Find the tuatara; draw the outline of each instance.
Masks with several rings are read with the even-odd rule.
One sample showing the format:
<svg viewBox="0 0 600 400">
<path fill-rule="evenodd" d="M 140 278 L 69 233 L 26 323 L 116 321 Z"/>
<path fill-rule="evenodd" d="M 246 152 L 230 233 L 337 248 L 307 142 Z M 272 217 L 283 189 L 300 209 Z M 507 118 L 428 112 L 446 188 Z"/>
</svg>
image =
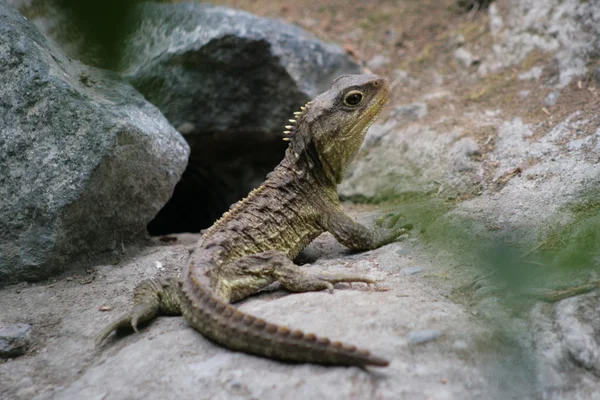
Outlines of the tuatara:
<svg viewBox="0 0 600 400">
<path fill-rule="evenodd" d="M 191 326 L 208 338 L 228 348 L 280 360 L 338 365 L 387 366 L 389 361 L 356 347 L 276 325 L 241 312 L 230 304 L 258 292 L 262 288 L 276 281 L 292 292 L 331 290 L 336 282 L 375 283 L 370 277 L 360 275 L 315 273 L 299 267 L 292 262 L 302 249 L 324 231 L 330 232 L 341 244 L 356 250 L 374 249 L 393 241 L 406 230 L 397 224 L 398 219 L 395 215 L 373 230 L 355 222 L 341 208 L 337 190 L 348 166 L 358 152 L 367 131 L 388 99 L 389 85 L 385 78 L 374 75 L 345 75 L 335 79 L 330 89 L 317 97 L 295 113 L 284 133 L 289 145 L 283 160 L 268 176 L 263 184 L 233 206 L 208 230 L 190 256 L 179 277 L 152 279 L 141 282 L 135 289 L 133 309 L 102 332 L 98 339 L 99 345 L 115 329 L 130 327 L 137 331 L 137 325 L 154 317 L 157 313 L 182 314 Z"/>
</svg>

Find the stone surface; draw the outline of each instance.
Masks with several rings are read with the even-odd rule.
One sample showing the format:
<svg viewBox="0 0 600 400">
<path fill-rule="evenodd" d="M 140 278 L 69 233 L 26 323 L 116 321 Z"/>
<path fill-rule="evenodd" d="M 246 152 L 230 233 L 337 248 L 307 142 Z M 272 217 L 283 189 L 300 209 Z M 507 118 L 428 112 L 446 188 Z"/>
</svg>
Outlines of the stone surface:
<svg viewBox="0 0 600 400">
<path fill-rule="evenodd" d="M 405 275 L 412 275 L 420 273 L 423 270 L 422 267 L 418 266 L 413 266 L 415 267 L 409 267 L 402 270 L 402 273 Z"/>
<path fill-rule="evenodd" d="M 472 78 L 471 98 L 462 94 L 462 87 L 442 98 L 429 95 L 440 90 L 432 84 L 421 97 L 429 109 L 426 119 L 407 121 L 391 109 L 387 119 L 373 126 L 357 159 L 340 188 L 341 196 L 367 203 L 391 204 L 404 212 L 427 241 L 434 266 L 425 265 L 426 273 L 406 277 L 432 280 L 432 290 L 439 293 L 446 283 L 454 288 L 447 292 L 450 298 L 470 306 L 470 312 L 511 348 L 497 367 L 494 380 L 510 387 L 518 375 L 529 384 L 518 383 L 511 395 L 486 394 L 493 398 L 600 398 L 598 322 L 600 300 L 598 290 L 552 303 L 535 302 L 530 294 L 545 290 L 566 288 L 597 280 L 600 255 L 600 190 L 600 124 L 594 66 L 598 63 L 600 2 L 558 1 L 506 1 L 493 2 L 489 7 L 490 47 L 476 49 L 482 59 L 478 77 Z M 457 342 L 457 346 L 477 352 L 470 344 Z M 512 104 L 514 98 L 528 98 L 517 107 Z M 445 273 L 435 267 L 436 263 L 446 264 Z M 454 57 L 452 48 L 447 50 L 447 59 Z M 415 74 L 422 82 L 430 76 Z M 400 256 L 411 254 L 399 249 Z M 530 118 L 536 112 L 542 117 Z"/>
<path fill-rule="evenodd" d="M 143 278 L 174 273 L 183 263 L 196 235 L 179 236 L 174 245 L 149 248 L 138 257 L 116 265 L 98 265 L 90 273 L 44 284 L 22 284 L 0 290 L 0 322 L 10 324 L 26 321 L 36 328 L 35 343 L 27 356 L 0 365 L 0 398 L 30 399 L 97 398 L 290 398 L 471 399 L 600 399 L 598 290 L 551 303 L 532 297 L 535 293 L 599 280 L 600 233 L 600 137 L 594 55 L 597 2 L 495 0 L 487 17 L 480 10 L 457 22 L 465 38 L 448 47 L 435 45 L 436 52 L 445 52 L 440 60 L 452 65 L 454 46 L 463 45 L 482 57 L 481 77 L 471 70 L 447 68 L 424 57 L 416 69 L 408 63 L 394 72 L 391 104 L 369 132 L 359 157 L 340 191 L 347 197 L 380 205 L 352 205 L 367 226 L 383 213 L 402 212 L 415 226 L 408 237 L 377 250 L 352 254 L 324 234 L 297 259 L 303 267 L 368 274 L 378 280 L 373 290 L 361 285 L 338 285 L 333 295 L 326 293 L 285 294 L 276 284 L 237 306 L 272 321 L 361 345 L 391 358 L 388 369 L 323 368 L 318 366 L 285 364 L 232 352 L 210 343 L 187 326 L 181 317 L 157 319 L 138 334 L 111 340 L 97 353 L 91 341 L 98 330 L 128 308 L 132 289 Z M 394 108 L 413 103 L 426 104 L 427 114 L 421 118 L 393 115 Z M 302 23 L 318 28 L 321 21 L 303 9 Z M 554 90 L 561 96 L 551 109 L 543 101 Z M 438 38 L 457 36 L 457 32 L 440 32 Z M 364 27 L 363 38 L 372 37 L 372 29 Z M 180 129 L 191 133 L 194 126 L 183 124 Z M 410 339 L 436 339 L 413 344 Z M 563 78 L 572 81 L 561 88 Z"/>
<path fill-rule="evenodd" d="M 128 13 L 137 1 L 118 1 L 114 0 L 102 1 L 92 0 L 84 2 L 57 0 L 4 0 L 16 8 L 45 35 L 59 45 L 68 57 L 77 59 L 87 65 L 108 69 L 114 69 L 118 56 L 119 43 L 127 32 L 127 26 L 126 22 Z M 108 26 L 113 26 L 113 29 L 103 29 Z"/>
<path fill-rule="evenodd" d="M 427 108 L 427 104 L 422 102 L 419 102 L 406 105 L 402 105 L 394 107 L 390 113 L 394 120 L 400 123 L 407 123 L 422 119 L 426 116 L 428 112 Z"/>
<path fill-rule="evenodd" d="M 586 65 L 590 54 L 600 52 L 600 2 L 596 0 L 583 2 L 576 0 L 548 0 L 544 1 L 532 0 L 508 0 L 501 7 L 494 3 L 489 6 L 490 30 L 495 40 L 493 51 L 484 56 L 478 72 L 484 75 L 521 62 L 534 50 L 551 54 L 558 66 L 558 74 L 546 82 L 561 88 L 569 84 L 574 77 L 586 73 L 588 67 Z"/>
<path fill-rule="evenodd" d="M 548 229 L 557 224 L 564 224 L 573 219 L 574 215 L 568 206 L 580 202 L 584 202 L 591 196 L 595 196 L 593 188 L 600 184 L 600 165 L 597 160 L 588 156 L 593 151 L 600 136 L 600 130 L 583 138 L 578 137 L 577 128 L 591 121 L 576 114 L 558 124 L 544 136 L 534 137 L 534 127 L 525 123 L 519 118 L 499 123 L 498 135 L 495 148 L 490 157 L 491 162 L 497 163 L 497 168 L 491 179 L 499 185 L 518 167 L 528 165 L 522 171 L 507 181 L 499 191 L 493 190 L 493 184 L 479 197 L 462 203 L 451 215 L 458 214 L 483 217 L 488 221 L 494 221 L 505 231 L 518 231 L 527 230 L 528 234 L 519 239 L 521 247 L 534 246 L 548 234 Z"/>
<path fill-rule="evenodd" d="M 412 398 L 424 395 L 432 399 L 481 397 L 498 398 L 508 392 L 493 378 L 497 368 L 507 364 L 509 351 L 500 343 L 491 340 L 493 332 L 483 326 L 462 306 L 442 295 L 448 288 L 432 291 L 430 278 L 416 275 L 406 276 L 399 271 L 417 261 L 433 273 L 440 273 L 445 266 L 432 264 L 422 251 L 421 244 L 414 241 L 397 242 L 371 252 L 351 253 L 327 234 L 311 245 L 304 254 L 305 268 L 366 274 L 378 280 L 378 289 L 369 289 L 363 284 L 338 284 L 334 293 L 320 292 L 297 294 L 286 293 L 276 286 L 239 304 L 240 309 L 271 321 L 363 346 L 391 359 L 391 366 L 385 369 L 336 368 L 281 363 L 227 350 L 208 341 L 189 327 L 181 317 L 162 317 L 142 329 L 139 333 L 112 338 L 97 352 L 92 341 L 99 330 L 129 307 L 132 288 L 143 278 L 174 274 L 186 259 L 190 245 L 180 244 L 151 248 L 135 259 L 120 265 L 99 265 L 94 268 L 95 281 L 86 285 L 79 283 L 85 276 L 54 282 L 51 286 L 40 284 L 23 284 L 0 291 L 0 308 L 8 311 L 0 315 L 0 322 L 10 322 L 26 314 L 34 326 L 39 325 L 42 331 L 34 354 L 0 365 L 0 397 L 15 399 L 109 398 L 114 399 L 141 398 L 221 399 L 236 398 L 293 399 L 298 397 L 339 399 L 372 397 L 384 399 Z M 437 340 L 413 346 L 406 335 L 410 332 L 429 329 L 445 332 Z M 370 225 L 383 210 L 361 216 L 361 221 Z M 527 388 L 527 381 L 516 377 L 513 386 L 520 389 Z M 101 306 L 112 307 L 112 312 L 100 311 Z M 24 384 L 27 375 L 35 378 Z M 478 349 L 476 358 L 470 349 Z M 18 310 L 10 305 L 20 303 Z"/>
<path fill-rule="evenodd" d="M 30 325 L 26 324 L 14 324 L 10 325 L 0 324 L 0 357 L 12 357 L 24 355 L 31 345 L 32 341 L 31 334 L 32 329 Z"/>
<path fill-rule="evenodd" d="M 370 201 L 379 201 L 408 194 L 437 192 L 442 182 L 452 191 L 471 191 L 473 179 L 470 174 L 477 174 L 481 172 L 473 157 L 477 153 L 478 145 L 472 138 L 464 137 L 458 129 L 447 132 L 439 132 L 426 125 L 415 123 L 404 126 L 406 120 L 402 118 L 397 122 L 393 118 L 383 125 L 374 125 L 367 135 L 362 151 L 356 163 L 352 166 L 339 188 L 340 196 L 351 199 L 370 199 Z"/>
<path fill-rule="evenodd" d="M 284 123 L 299 106 L 329 88 L 332 80 L 342 73 L 360 73 L 359 67 L 347 57 L 340 47 L 322 42 L 306 31 L 281 21 L 259 17 L 243 11 L 203 4 L 168 4 L 146 3 L 139 7 L 139 28 L 132 33 L 125 48 L 121 67 L 123 75 L 153 103 L 157 106 L 176 128 L 187 124 L 186 136 L 205 136 L 235 132 L 240 135 L 237 140 L 248 139 L 248 136 L 281 133 Z"/>
<path fill-rule="evenodd" d="M 263 181 L 265 176 L 281 159 L 285 146 L 281 138 L 284 127 L 301 105 L 328 88 L 335 77 L 347 73 L 358 73 L 362 70 L 336 45 L 324 43 L 311 34 L 295 26 L 276 20 L 258 17 L 247 12 L 203 4 L 167 4 L 147 3 L 139 6 L 138 27 L 127 40 L 122 63 L 122 73 L 149 101 L 158 106 L 171 123 L 184 134 L 192 149 L 190 166 L 169 205 L 149 228 L 156 233 L 174 231 L 198 231 L 212 222 L 233 203 Z"/>
<path fill-rule="evenodd" d="M 369 68 L 375 70 L 390 64 L 390 58 L 382 54 L 377 54 L 370 60 L 369 60 L 367 64 Z"/>
<path fill-rule="evenodd" d="M 435 340 L 441 336 L 441 332 L 437 330 L 421 330 L 417 331 L 412 331 L 408 333 L 407 337 L 409 341 L 413 344 L 419 344 L 424 343 Z"/>
<path fill-rule="evenodd" d="M 552 91 L 554 92 L 549 93 L 544 100 L 544 104 L 547 106 L 551 107 L 555 105 L 556 105 L 557 102 L 560 94 L 556 91 Z"/>
<path fill-rule="evenodd" d="M 129 85 L 110 72 L 87 67 L 69 58 L 12 7 L 3 2 L 0 6 L 0 199 L 0 283 L 46 278 L 67 268 L 73 268 L 75 263 L 122 251 L 127 243 L 145 236 L 147 224 L 167 201 L 186 164 L 189 148 L 183 139 L 160 113 Z"/>
<path fill-rule="evenodd" d="M 463 47 L 459 47 L 461 48 L 456 49 L 453 54 L 455 58 L 463 67 L 468 68 L 475 64 L 479 63 L 479 59 L 473 56 L 474 55 Z"/>
</svg>

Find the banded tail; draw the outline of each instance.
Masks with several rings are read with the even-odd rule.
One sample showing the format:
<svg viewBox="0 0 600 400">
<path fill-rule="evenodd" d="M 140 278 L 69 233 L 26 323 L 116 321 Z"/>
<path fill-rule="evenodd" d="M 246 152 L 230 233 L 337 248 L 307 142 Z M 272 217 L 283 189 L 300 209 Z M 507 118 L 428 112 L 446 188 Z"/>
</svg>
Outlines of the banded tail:
<svg viewBox="0 0 600 400">
<path fill-rule="evenodd" d="M 358 366 L 373 366 L 384 367 L 389 365 L 389 361 L 371 354 L 368 350 L 359 349 L 355 346 L 343 344 L 338 341 L 331 342 L 328 338 L 318 337 L 311 333 L 307 333 L 270 323 L 264 320 L 242 312 L 218 297 L 206 286 L 189 276 L 184 279 L 180 295 L 181 310 L 188 323 L 204 336 L 228 348 L 278 360 L 333 365 Z"/>
</svg>

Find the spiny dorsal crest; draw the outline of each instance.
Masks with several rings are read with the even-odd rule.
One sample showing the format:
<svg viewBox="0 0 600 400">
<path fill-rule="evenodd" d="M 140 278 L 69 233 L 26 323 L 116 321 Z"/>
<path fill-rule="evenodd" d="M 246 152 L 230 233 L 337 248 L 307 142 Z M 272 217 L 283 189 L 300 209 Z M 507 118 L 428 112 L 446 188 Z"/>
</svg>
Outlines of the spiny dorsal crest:
<svg viewBox="0 0 600 400">
<path fill-rule="evenodd" d="M 290 125 L 286 125 L 283 134 L 286 135 L 283 139 L 285 141 L 290 141 L 292 136 L 294 135 L 297 130 L 298 126 L 298 122 L 300 119 L 306 112 L 310 107 L 313 103 L 310 101 L 304 105 L 306 106 L 302 106 L 300 111 L 293 112 L 295 118 L 289 119 Z"/>
<path fill-rule="evenodd" d="M 243 205 L 261 193 L 265 188 L 264 184 L 257 188 L 253 189 L 246 197 L 231 205 L 229 210 L 224 213 L 203 235 L 201 240 L 203 241 L 210 237 L 212 234 L 214 232 L 222 226 L 237 216 L 241 211 Z"/>
</svg>

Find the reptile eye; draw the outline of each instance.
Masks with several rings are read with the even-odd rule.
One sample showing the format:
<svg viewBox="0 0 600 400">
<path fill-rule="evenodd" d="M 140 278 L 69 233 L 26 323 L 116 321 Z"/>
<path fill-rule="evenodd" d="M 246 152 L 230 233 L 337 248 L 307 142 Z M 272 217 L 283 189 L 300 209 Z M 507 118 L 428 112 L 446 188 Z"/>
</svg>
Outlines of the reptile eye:
<svg viewBox="0 0 600 400">
<path fill-rule="evenodd" d="M 347 106 L 355 107 L 362 103 L 364 96 L 362 92 L 355 90 L 353 90 L 346 94 L 344 98 L 344 104 Z"/>
</svg>

